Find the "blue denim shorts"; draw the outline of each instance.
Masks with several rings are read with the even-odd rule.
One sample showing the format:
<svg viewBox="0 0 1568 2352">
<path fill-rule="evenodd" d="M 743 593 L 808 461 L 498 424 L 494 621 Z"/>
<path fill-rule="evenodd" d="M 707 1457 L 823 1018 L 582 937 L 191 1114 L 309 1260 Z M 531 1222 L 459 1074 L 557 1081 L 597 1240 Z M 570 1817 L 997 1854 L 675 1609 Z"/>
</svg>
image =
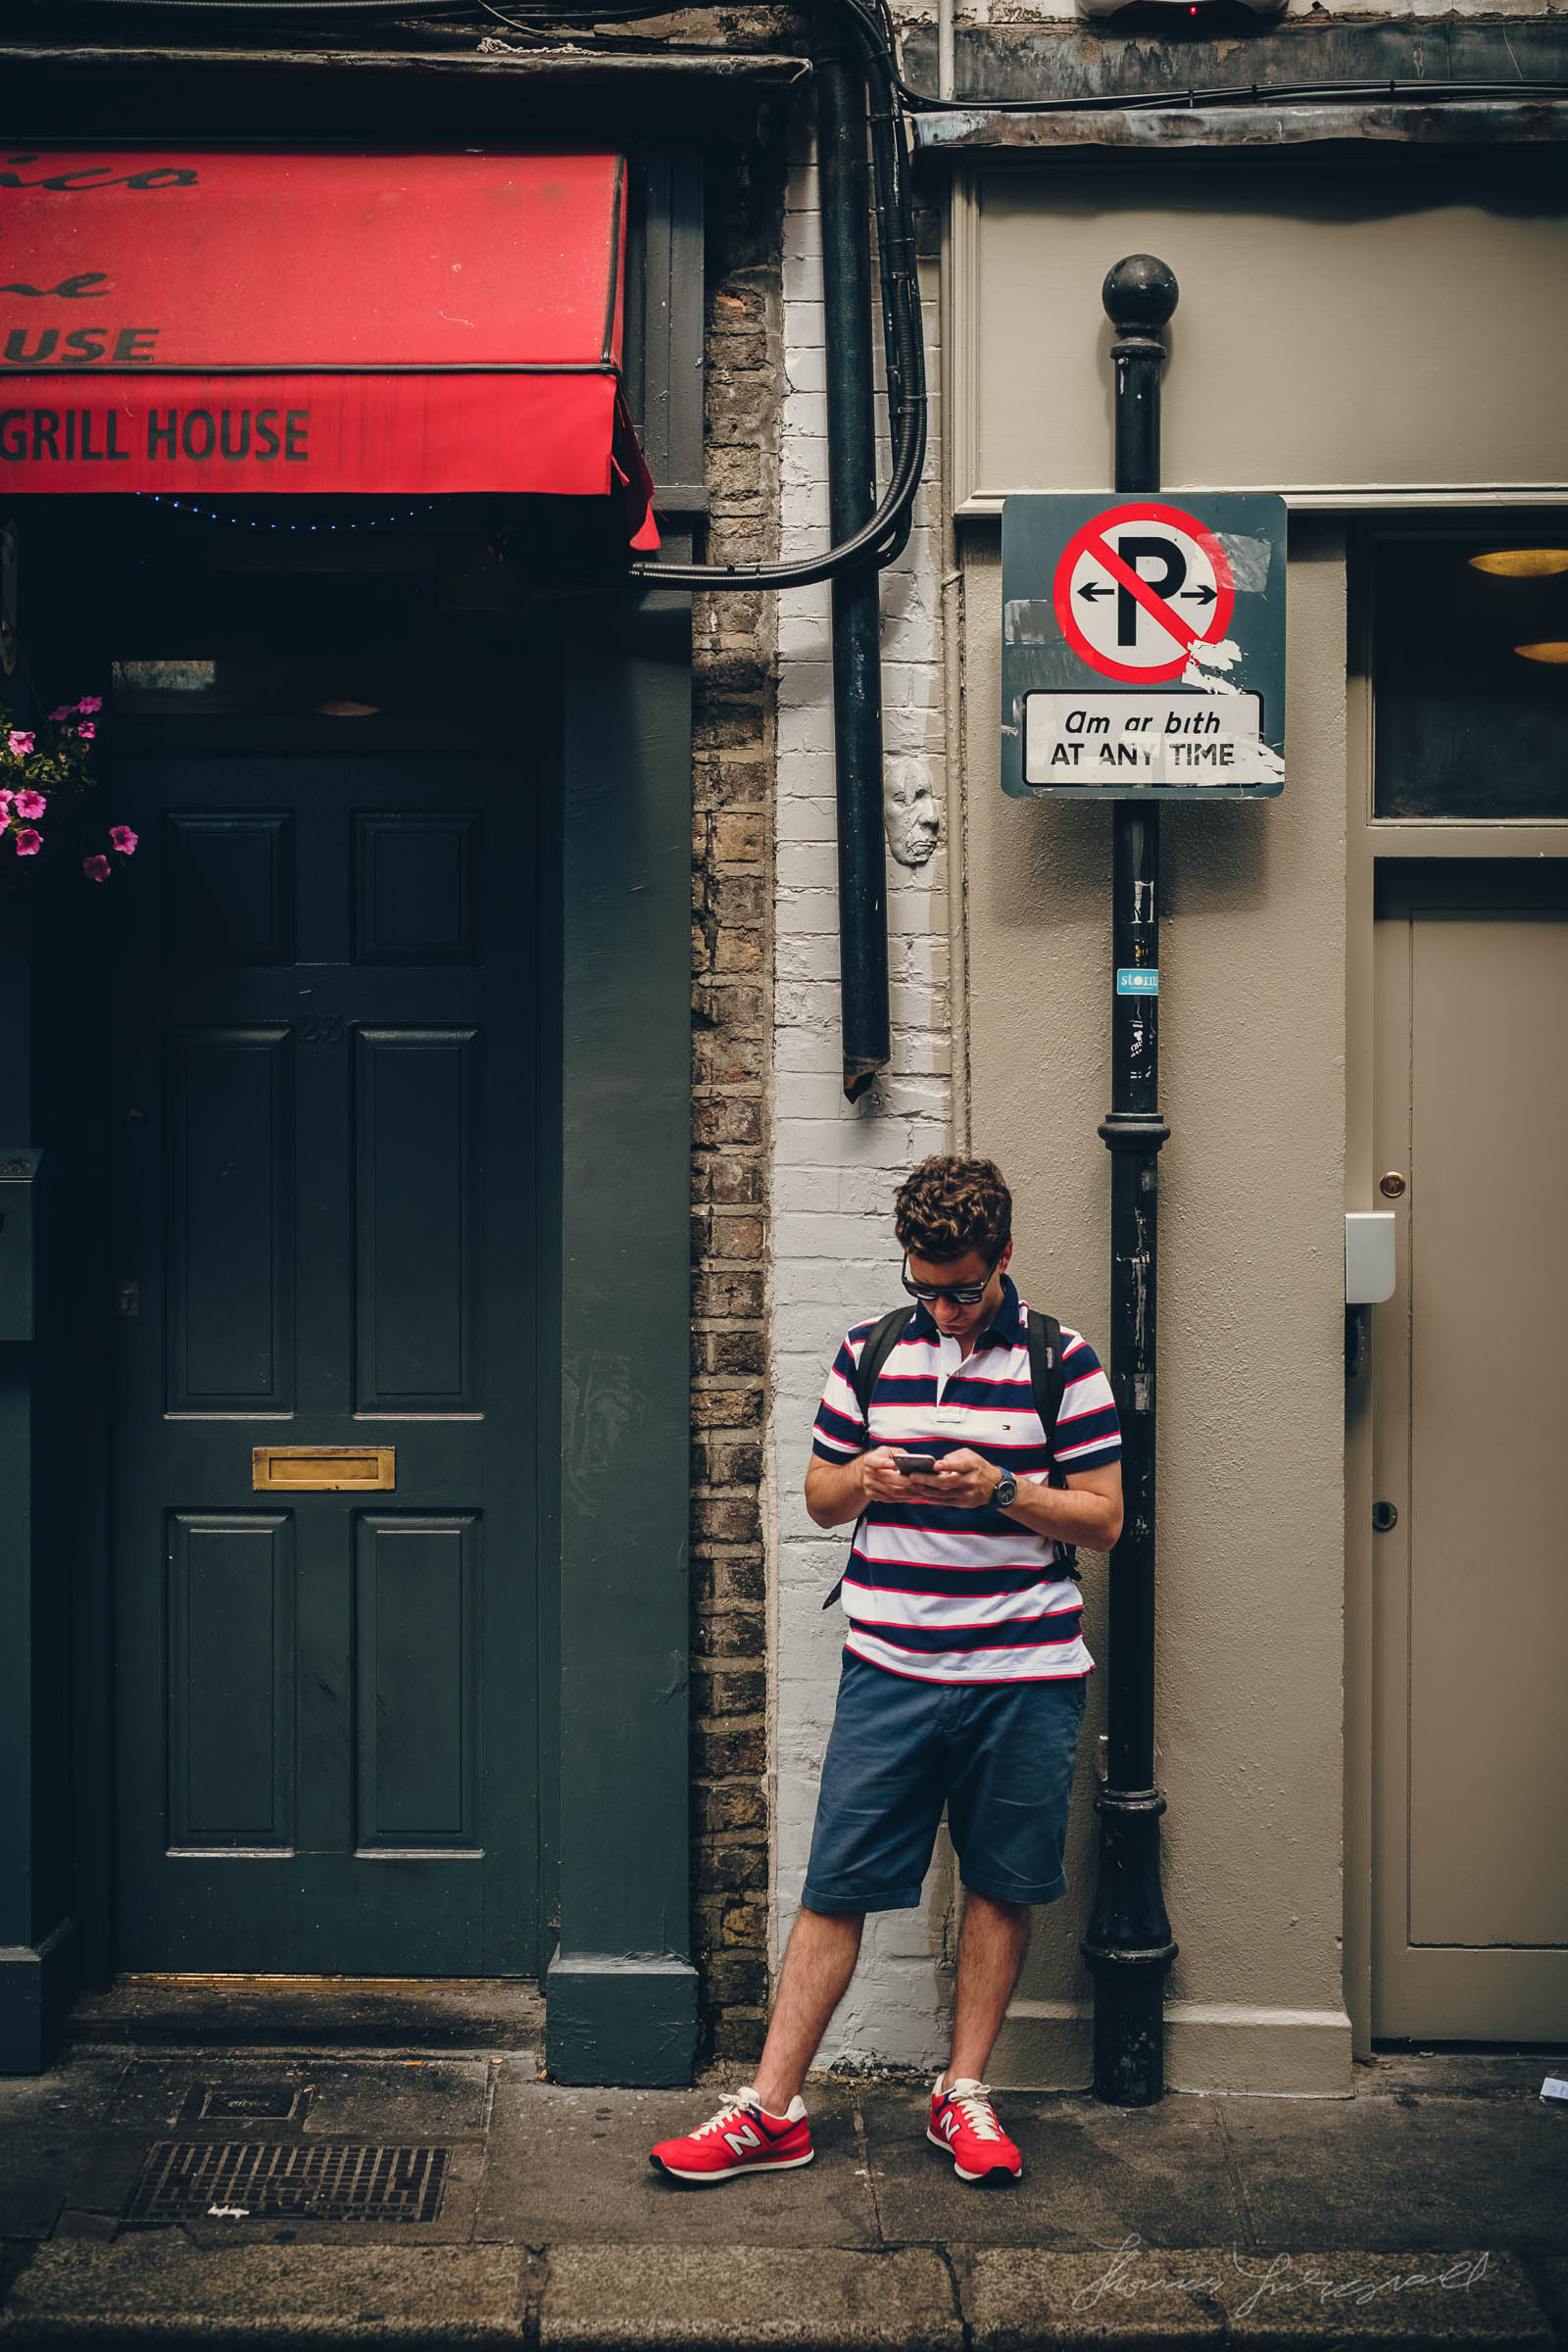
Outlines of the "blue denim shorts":
<svg viewBox="0 0 1568 2352">
<path fill-rule="evenodd" d="M 997 1901 L 1045 1904 L 1065 1892 L 1062 1846 L 1088 1677 L 1007 1684 L 945 1685 L 894 1675 L 845 1650 L 834 1724 L 824 1761 L 803 1903 L 817 1912 L 842 1914 L 916 1907 L 929 1867 L 944 1801 L 962 1885 Z"/>
</svg>

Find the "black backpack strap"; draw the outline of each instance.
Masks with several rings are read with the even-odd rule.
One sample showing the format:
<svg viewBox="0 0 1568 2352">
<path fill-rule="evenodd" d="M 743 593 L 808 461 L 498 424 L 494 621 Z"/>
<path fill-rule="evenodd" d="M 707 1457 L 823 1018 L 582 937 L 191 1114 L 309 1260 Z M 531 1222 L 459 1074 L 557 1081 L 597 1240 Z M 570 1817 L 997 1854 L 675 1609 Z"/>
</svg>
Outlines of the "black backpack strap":
<svg viewBox="0 0 1568 2352">
<path fill-rule="evenodd" d="M 1028 1318 L 1028 1343 L 1034 1406 L 1043 1425 L 1051 1454 L 1049 1485 L 1058 1489 L 1066 1486 L 1065 1474 L 1060 1471 L 1055 1458 L 1055 1432 L 1065 1386 L 1060 1326 L 1056 1319 L 1030 1308 Z M 1056 1541 L 1054 1563 L 1063 1575 L 1073 1576 L 1076 1570 L 1076 1545 Z"/>
<path fill-rule="evenodd" d="M 868 1441 L 870 1405 L 876 1380 L 887 1358 L 913 1317 L 913 1306 L 901 1306 L 890 1311 L 877 1322 L 867 1337 L 856 1369 L 853 1385 Z M 824 1611 L 835 1603 L 839 1597 L 844 1580 L 841 1574 L 822 1604 Z M 852 1536 L 852 1548 L 859 1524 L 858 1520 Z"/>
<path fill-rule="evenodd" d="M 892 1309 L 879 1320 L 868 1335 L 861 1351 L 853 1385 L 869 1439 L 869 1412 L 876 1380 L 889 1355 L 913 1318 L 914 1309 L 910 1305 Z"/>
</svg>

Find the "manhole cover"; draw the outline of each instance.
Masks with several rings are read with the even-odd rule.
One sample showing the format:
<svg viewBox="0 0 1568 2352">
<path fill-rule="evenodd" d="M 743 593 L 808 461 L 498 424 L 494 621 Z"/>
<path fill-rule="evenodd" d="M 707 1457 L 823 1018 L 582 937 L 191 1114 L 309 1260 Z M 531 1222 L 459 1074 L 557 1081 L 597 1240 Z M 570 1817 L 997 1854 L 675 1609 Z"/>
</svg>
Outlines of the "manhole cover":
<svg viewBox="0 0 1568 2352">
<path fill-rule="evenodd" d="M 451 2150 L 446 2146 L 318 2142 L 167 2142 L 156 2143 L 149 2151 L 124 2213 L 127 2220 L 172 2221 L 208 2216 L 233 2219 L 430 2223 L 439 2217 Z"/>
<path fill-rule="evenodd" d="M 303 2121 L 312 2100 L 312 2087 L 284 2082 L 271 2084 L 194 2085 L 177 2120 L 189 2124 L 202 2121 Z"/>
</svg>

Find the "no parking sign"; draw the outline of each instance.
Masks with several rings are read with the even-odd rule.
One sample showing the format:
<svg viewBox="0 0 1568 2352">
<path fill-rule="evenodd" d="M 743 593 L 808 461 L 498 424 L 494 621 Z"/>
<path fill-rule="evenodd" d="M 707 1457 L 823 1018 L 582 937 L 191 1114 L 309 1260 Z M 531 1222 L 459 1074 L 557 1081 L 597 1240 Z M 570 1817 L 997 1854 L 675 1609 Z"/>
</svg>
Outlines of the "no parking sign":
<svg viewBox="0 0 1568 2352">
<path fill-rule="evenodd" d="M 1003 782 L 1012 795 L 1157 793 L 1250 798 L 1278 795 L 1284 782 L 1285 512 L 1281 499 L 1251 493 L 1220 493 L 1192 498 L 1019 497 L 1006 500 L 1004 515 Z"/>
</svg>

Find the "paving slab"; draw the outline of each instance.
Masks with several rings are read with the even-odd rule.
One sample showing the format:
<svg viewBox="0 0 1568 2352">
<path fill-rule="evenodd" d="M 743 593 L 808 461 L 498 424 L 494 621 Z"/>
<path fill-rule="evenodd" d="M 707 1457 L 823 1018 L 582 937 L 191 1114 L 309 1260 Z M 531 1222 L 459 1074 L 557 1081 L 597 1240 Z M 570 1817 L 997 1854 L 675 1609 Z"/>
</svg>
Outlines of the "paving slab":
<svg viewBox="0 0 1568 2352">
<path fill-rule="evenodd" d="M 480 2058 L 293 2060 L 228 2054 L 134 2058 L 125 2066 L 103 2132 L 74 2178 L 55 2226 L 60 2236 L 110 2237 L 121 2230 L 177 2226 L 195 2245 L 272 2242 L 359 2245 L 377 2224 L 365 2216 L 251 2211 L 247 2187 L 254 2160 L 238 2151 L 347 2143 L 380 2150 L 434 2145 L 445 2148 L 439 2209 L 429 2221 L 391 2212 L 384 2219 L 403 2247 L 465 2241 L 470 2236 L 482 2174 L 492 2073 L 503 2061 Z M 199 2201 L 193 2209 L 131 2219 L 132 2201 L 149 2160 L 164 2168 L 171 2143 L 181 2148 L 222 2147 L 235 2170 L 215 2202 Z M 177 2186 L 188 2161 L 182 2156 L 171 2162 Z"/>
<path fill-rule="evenodd" d="M 1494 2352 L 1549 2352 L 1553 2334 L 1523 2267 L 1512 2257 L 1475 2249 L 1368 2254 L 1339 2249 L 1272 2257 L 1245 2254 L 1233 2248 L 1154 2249 L 1133 2242 L 1106 2257 L 1043 2249 L 984 2248 L 954 2252 L 971 2352 L 1022 2352 L 1045 2345 L 1112 2346 L 1123 2352 L 1177 2342 L 1245 2345 L 1258 2352 L 1289 2352 L 1290 2347 L 1335 2348 L 1473 2345 Z"/>
<path fill-rule="evenodd" d="M 1379 2050 L 1370 2060 L 1356 2062 L 1355 2095 L 1404 2092 L 1420 2097 L 1478 2097 L 1498 2100 L 1537 2100 L 1544 2077 L 1568 2075 L 1568 2055 L 1536 2048 L 1507 2050 L 1417 2049 Z"/>
<path fill-rule="evenodd" d="M 1390 2250 L 1467 2245 L 1547 2253 L 1568 2248 L 1568 2120 L 1544 2102 L 1413 2095 L 1341 2101 L 1224 2100 L 1223 2117 L 1258 2242 L 1277 2250 L 1306 2244 Z"/>
<path fill-rule="evenodd" d="M 325 2134 L 386 2140 L 433 2140 L 483 2134 L 487 2125 L 492 2078 L 502 2061 L 476 2057 L 279 2058 L 270 2054 L 200 2054 L 134 2059 L 124 2068 L 108 2123 L 114 2131 L 260 2137 Z M 283 2093 L 292 2093 L 292 2113 L 281 2118 L 267 2111 Z"/>
<path fill-rule="evenodd" d="M 653 2245 L 551 2248 L 549 2278 L 539 2311 L 539 2344 L 581 2352 L 650 2352 L 666 2345 L 702 2352 L 702 2348 L 790 2347 L 793 2352 L 960 2352 L 964 2339 L 951 2269 L 939 2253 L 926 2247 L 876 2252 L 819 2248 L 802 2251 L 734 2243 L 710 2247 Z"/>
<path fill-rule="evenodd" d="M 104 2059 L 79 2061 L 35 2078 L 0 2079 L 0 2239 L 24 2240 L 47 2237 L 111 2111 L 124 2066 L 122 2054 Z"/>
<path fill-rule="evenodd" d="M 1192 2244 L 1249 2240 L 1245 2217 L 1238 2205 L 1222 2130 L 1211 2101 L 1174 2094 L 1152 2109 L 1117 2110 L 1078 2096 L 999 2093 L 999 2113 L 1020 2148 L 1025 2170 L 1017 2183 L 985 2189 L 959 2181 L 952 2164 L 926 2137 L 929 2094 L 921 2091 L 885 2093 L 865 2107 L 871 2177 L 881 2230 L 889 2239 L 1113 2248 L 1130 2230 L 1159 2243 Z"/>
<path fill-rule="evenodd" d="M 45 2352 L 45 2348 L 157 2344 L 162 2347 L 282 2344 L 300 2347 L 404 2341 L 436 2347 L 520 2343 L 530 2295 L 540 2274 L 523 2249 L 504 2247 L 238 2248 L 202 2252 L 175 2235 L 126 2236 L 108 2244 L 64 2239 L 42 2246 L 15 2282 L 0 2318 L 0 2346 L 7 2352 Z"/>
<path fill-rule="evenodd" d="M 648 2150 L 655 2141 L 688 2132 L 709 2118 L 719 2101 L 711 2090 L 647 2092 L 567 2088 L 514 2081 L 504 2068 L 497 2080 L 486 2171 L 475 2226 L 476 2236 L 531 2243 L 577 2241 L 726 2245 L 744 2238 L 757 2245 L 875 2245 L 879 2233 L 852 2090 L 834 2089 L 812 2099 L 814 2161 L 810 2166 L 769 2177 L 745 2175 L 712 2188 L 675 2184 L 649 2166 Z"/>
</svg>

